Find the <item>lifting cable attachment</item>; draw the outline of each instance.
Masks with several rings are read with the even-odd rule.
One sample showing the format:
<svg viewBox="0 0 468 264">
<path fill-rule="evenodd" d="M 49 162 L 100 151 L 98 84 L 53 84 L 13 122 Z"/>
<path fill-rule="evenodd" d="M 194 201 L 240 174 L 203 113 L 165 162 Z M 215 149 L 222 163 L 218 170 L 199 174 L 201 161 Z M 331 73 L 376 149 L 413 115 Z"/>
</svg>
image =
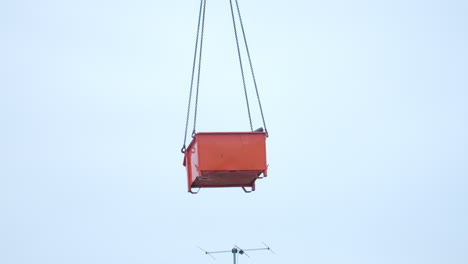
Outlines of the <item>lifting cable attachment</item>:
<svg viewBox="0 0 468 264">
<path fill-rule="evenodd" d="M 196 38 L 195 49 L 193 58 L 193 62 L 189 94 L 185 130 L 183 147 L 180 152 L 185 153 L 186 149 L 186 143 L 188 131 L 193 90 L 195 73 L 197 67 L 197 73 L 194 110 L 194 122 L 192 134 L 193 138 L 196 133 L 196 128 L 198 104 L 198 100 L 200 81 L 201 62 L 202 56 L 204 31 L 206 7 L 206 0 L 200 0 L 200 4 Z M 268 138 L 268 129 L 267 129 L 256 80 L 252 62 L 241 15 L 238 0 L 234 0 L 240 27 L 242 32 L 242 36 L 249 64 L 254 86 L 259 107 L 263 124 L 263 127 L 266 135 Z M 249 121 L 250 129 L 253 133 L 253 128 L 249 102 L 248 97 L 244 71 L 238 34 L 237 32 L 236 21 L 233 3 L 233 0 L 229 0 L 235 38 L 243 85 Z"/>
</svg>

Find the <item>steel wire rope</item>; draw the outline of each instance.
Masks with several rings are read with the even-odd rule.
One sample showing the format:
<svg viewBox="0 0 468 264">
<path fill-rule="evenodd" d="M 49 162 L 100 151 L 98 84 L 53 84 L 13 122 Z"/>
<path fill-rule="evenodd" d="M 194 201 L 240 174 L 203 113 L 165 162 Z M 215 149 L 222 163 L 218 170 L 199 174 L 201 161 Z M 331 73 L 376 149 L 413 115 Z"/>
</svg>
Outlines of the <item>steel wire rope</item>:
<svg viewBox="0 0 468 264">
<path fill-rule="evenodd" d="M 205 12 L 206 0 L 201 0 L 200 3 L 198 22 L 197 27 L 196 40 L 193 61 L 191 79 L 189 95 L 187 112 L 184 139 L 183 146 L 181 150 L 182 153 L 185 153 L 186 149 L 186 142 L 188 127 L 188 125 L 190 117 L 190 113 L 192 97 L 193 84 L 198 51 L 198 47 L 200 31 L 200 22 L 202 19 L 202 10 L 203 12 L 203 27 L 204 25 L 204 16 Z M 200 60 L 199 62 L 198 68 L 197 91 L 197 98 L 198 99 L 199 78 L 200 74 Z M 196 101 L 195 109 L 197 108 L 198 100 L 197 100 Z M 203 37 L 203 32 L 202 34 L 202 39 Z M 200 58 L 201 60 L 201 55 Z"/>
<path fill-rule="evenodd" d="M 266 136 L 268 137 L 268 132 L 265 120 L 262 106 L 255 76 L 252 62 L 247 42 L 247 40 L 244 28 L 242 19 L 238 2 L 238 0 L 235 0 L 236 5 L 239 18 L 239 20 L 242 32 L 245 46 L 248 59 L 252 76 L 253 81 L 256 93 L 260 111 L 265 132 Z"/>
<path fill-rule="evenodd" d="M 252 121 L 251 116 L 249 103 L 244 73 L 242 60 L 237 31 L 236 25 L 234 12 L 232 2 L 232 0 L 230 0 L 230 5 L 232 18 L 234 31 L 236 42 L 237 49 L 238 53 L 238 57 L 240 65 L 242 79 L 246 101 L 247 108 L 249 120 L 250 128 L 252 132 L 253 130 Z"/>
<path fill-rule="evenodd" d="M 203 0 L 203 10 L 202 21 L 201 30 L 200 49 L 198 63 L 198 68 L 197 85 L 195 101 L 194 116 L 194 125 L 192 133 L 192 137 L 194 137 L 195 136 L 196 126 L 198 107 L 198 100 L 199 90 L 200 80 L 201 64 L 203 45 L 204 34 L 205 16 L 206 4 L 206 0 Z"/>
</svg>

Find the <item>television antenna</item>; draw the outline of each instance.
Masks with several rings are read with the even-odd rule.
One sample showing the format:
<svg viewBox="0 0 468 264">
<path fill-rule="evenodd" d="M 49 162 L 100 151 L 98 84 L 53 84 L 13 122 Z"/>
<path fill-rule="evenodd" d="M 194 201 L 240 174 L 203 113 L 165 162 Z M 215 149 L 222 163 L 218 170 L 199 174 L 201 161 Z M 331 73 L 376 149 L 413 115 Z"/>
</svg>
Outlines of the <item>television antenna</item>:
<svg viewBox="0 0 468 264">
<path fill-rule="evenodd" d="M 250 258 L 250 256 L 245 252 L 250 251 L 254 251 L 267 250 L 275 254 L 273 250 L 267 245 L 265 243 L 261 243 L 266 247 L 258 248 L 252 248 L 246 249 L 238 247 L 240 246 L 234 245 L 234 246 L 231 250 L 213 251 L 207 251 L 200 247 L 197 247 L 201 250 L 207 255 L 208 255 L 212 258 L 215 259 L 213 255 L 213 254 L 224 253 L 232 253 L 233 255 L 233 264 L 237 264 L 237 257 L 238 254 L 242 255 L 246 254 L 245 255 Z"/>
</svg>

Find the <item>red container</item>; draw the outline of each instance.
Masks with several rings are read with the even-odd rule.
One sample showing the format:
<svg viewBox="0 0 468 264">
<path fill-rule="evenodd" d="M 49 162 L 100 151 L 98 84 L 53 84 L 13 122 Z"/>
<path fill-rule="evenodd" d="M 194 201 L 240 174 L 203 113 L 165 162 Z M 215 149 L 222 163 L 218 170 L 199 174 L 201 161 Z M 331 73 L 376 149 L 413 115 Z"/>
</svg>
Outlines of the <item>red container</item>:
<svg viewBox="0 0 468 264">
<path fill-rule="evenodd" d="M 188 147 L 185 153 L 184 167 L 186 165 L 188 176 L 188 191 L 194 193 L 191 188 L 220 187 L 242 187 L 244 191 L 248 192 L 244 187 L 250 187 L 252 191 L 255 190 L 255 180 L 267 175 L 266 150 L 266 134 L 263 132 L 218 132 L 214 133 L 197 133 Z"/>
</svg>

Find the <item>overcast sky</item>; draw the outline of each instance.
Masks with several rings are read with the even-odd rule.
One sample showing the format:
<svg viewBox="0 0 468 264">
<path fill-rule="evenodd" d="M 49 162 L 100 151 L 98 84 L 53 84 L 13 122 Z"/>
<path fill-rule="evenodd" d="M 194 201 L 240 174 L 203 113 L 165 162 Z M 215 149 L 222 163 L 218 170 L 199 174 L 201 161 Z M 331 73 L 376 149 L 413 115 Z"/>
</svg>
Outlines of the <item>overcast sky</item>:
<svg viewBox="0 0 468 264">
<path fill-rule="evenodd" d="M 277 254 L 259 251 L 239 258 L 239 263 L 401 264 L 468 263 L 468 1 L 407 1 L 343 0 L 317 1 L 239 0 L 270 136 L 267 141 L 269 177 L 258 181 L 256 191 L 245 195 L 240 188 L 204 189 L 197 195 L 187 193 L 186 174 L 180 149 L 182 145 L 199 1 L 19 0 L 0 0 L 0 264 L 39 264 L 232 263 L 232 254 L 217 255 L 214 261 L 196 246 L 209 250 L 230 250 L 234 244 L 247 248 L 261 247 L 264 240 Z M 249 131 L 228 1 L 208 1 L 197 131 Z M 258 109 L 253 108 L 254 128 L 261 126 Z M 252 83 L 248 78 L 249 90 L 253 96 Z"/>
</svg>

